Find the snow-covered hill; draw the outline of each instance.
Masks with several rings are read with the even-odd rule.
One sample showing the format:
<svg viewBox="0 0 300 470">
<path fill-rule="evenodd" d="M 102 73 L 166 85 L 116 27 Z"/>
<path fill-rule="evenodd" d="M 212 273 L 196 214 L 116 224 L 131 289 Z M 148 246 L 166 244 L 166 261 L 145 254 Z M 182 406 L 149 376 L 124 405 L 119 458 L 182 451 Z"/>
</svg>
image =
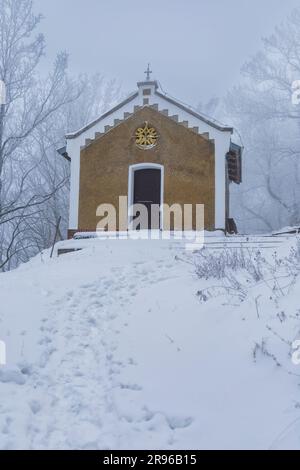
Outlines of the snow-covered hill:
<svg viewBox="0 0 300 470">
<path fill-rule="evenodd" d="M 50 260 L 48 251 L 15 271 L 0 275 L 0 338 L 7 344 L 7 366 L 0 366 L 0 449 L 119 449 L 148 448 L 152 449 L 271 448 L 300 448 L 300 368 L 291 362 L 291 342 L 299 337 L 299 294 L 300 282 L 297 271 L 284 264 L 272 271 L 279 258 L 288 255 L 296 240 L 292 238 L 279 246 L 274 259 L 274 249 L 262 248 L 264 257 L 253 263 L 266 272 L 256 278 L 249 268 L 239 270 L 235 265 L 232 275 L 206 276 L 195 266 L 218 265 L 222 250 L 218 249 L 214 259 L 186 253 L 182 243 L 173 241 L 91 240 L 83 251 Z"/>
</svg>

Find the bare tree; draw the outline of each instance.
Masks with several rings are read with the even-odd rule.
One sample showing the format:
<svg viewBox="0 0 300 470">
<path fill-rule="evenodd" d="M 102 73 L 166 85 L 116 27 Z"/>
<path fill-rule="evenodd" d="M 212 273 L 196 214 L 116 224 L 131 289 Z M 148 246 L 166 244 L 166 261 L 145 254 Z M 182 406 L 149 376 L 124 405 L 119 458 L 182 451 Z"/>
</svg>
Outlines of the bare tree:
<svg viewBox="0 0 300 470">
<path fill-rule="evenodd" d="M 274 230 L 286 225 L 300 224 L 300 188 L 299 184 L 300 172 L 300 105 L 296 106 L 292 101 L 292 82 L 300 78 L 300 11 L 295 10 L 291 16 L 281 25 L 276 28 L 272 36 L 263 40 L 262 50 L 243 66 L 241 84 L 233 89 L 229 94 L 226 101 L 228 112 L 235 121 L 235 125 L 240 131 L 243 137 L 245 149 L 244 158 L 244 183 L 241 188 L 233 188 L 240 193 L 240 197 L 234 199 L 238 202 L 235 208 L 240 224 L 244 230 Z"/>
<path fill-rule="evenodd" d="M 108 80 L 98 74 L 92 77 L 84 76 L 80 78 L 80 96 L 75 100 L 63 106 L 49 119 L 45 121 L 36 134 L 36 144 L 31 160 L 39 162 L 36 169 L 28 178 L 31 194 L 38 194 L 43 190 L 53 195 L 39 207 L 39 211 L 36 215 L 34 224 L 28 224 L 26 232 L 29 240 L 34 241 L 35 248 L 28 250 L 31 256 L 37 252 L 49 247 L 53 242 L 55 230 L 60 217 L 62 218 L 58 233 L 58 240 L 64 239 L 66 235 L 68 224 L 69 194 L 69 178 L 70 164 L 57 153 L 57 149 L 65 144 L 64 137 L 67 131 L 73 131 L 80 128 L 88 123 L 119 101 L 122 97 L 119 87 L 115 81 Z M 66 181 L 65 185 L 57 189 L 60 181 Z"/>
<path fill-rule="evenodd" d="M 45 50 L 45 43 L 43 35 L 39 34 L 33 37 L 42 17 L 33 14 L 32 0 L 0 0 L 0 79 L 6 84 L 6 104 L 1 105 L 0 121 L 0 268 L 4 269 L 20 249 L 32 244 L 24 239 L 20 242 L 29 219 L 39 208 L 64 186 L 66 178 L 64 177 L 49 189 L 41 185 L 38 192 L 33 192 L 29 181 L 42 161 L 43 155 L 37 160 L 33 161 L 31 157 L 37 145 L 37 138 L 43 125 L 63 107 L 75 100 L 79 95 L 78 86 L 67 77 L 67 53 L 58 54 L 51 73 L 45 77 L 38 76 L 38 66 Z"/>
<path fill-rule="evenodd" d="M 46 76 L 39 75 L 40 61 L 45 52 L 45 41 L 43 35 L 35 33 L 41 21 L 41 15 L 34 15 L 32 0 L 0 0 L 0 79 L 6 84 L 6 104 L 0 107 L 0 270 L 10 269 L 51 245 L 58 218 L 63 217 L 58 238 L 63 238 L 66 232 L 68 213 L 68 205 L 69 163 L 57 154 L 57 149 L 64 144 L 64 135 L 69 131 L 80 128 L 113 105 L 121 96 L 117 82 L 107 80 L 99 74 L 92 77 L 83 76 L 75 80 L 70 79 L 67 74 L 68 58 L 64 51 L 58 54 L 51 72 Z"/>
</svg>

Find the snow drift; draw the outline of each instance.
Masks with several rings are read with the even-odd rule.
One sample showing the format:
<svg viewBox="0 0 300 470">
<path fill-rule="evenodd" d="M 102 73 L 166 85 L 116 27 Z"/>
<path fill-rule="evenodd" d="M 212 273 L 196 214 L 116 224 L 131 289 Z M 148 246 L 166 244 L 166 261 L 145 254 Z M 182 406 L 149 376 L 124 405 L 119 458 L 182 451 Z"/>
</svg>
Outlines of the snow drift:
<svg viewBox="0 0 300 470">
<path fill-rule="evenodd" d="M 300 283 L 296 261 L 292 267 L 279 261 L 290 256 L 296 260 L 296 238 L 291 238 L 276 248 L 243 248 L 244 256 L 256 266 L 258 255 L 262 277 L 255 278 L 246 266 L 225 264 L 221 275 L 207 268 L 215 263 L 217 272 L 224 254 L 231 260 L 230 248 L 207 249 L 200 255 L 185 252 L 183 243 L 179 241 L 105 240 L 87 240 L 84 250 L 50 260 L 47 251 L 16 270 L 0 275 L 0 339 L 7 343 L 7 365 L 0 368 L 0 449 L 239 449 L 300 448 L 300 425 L 299 368 L 291 360 L 292 342 L 300 337 L 299 319 L 300 311 L 298 294 Z M 82 241 L 68 242 L 79 246 Z"/>
</svg>

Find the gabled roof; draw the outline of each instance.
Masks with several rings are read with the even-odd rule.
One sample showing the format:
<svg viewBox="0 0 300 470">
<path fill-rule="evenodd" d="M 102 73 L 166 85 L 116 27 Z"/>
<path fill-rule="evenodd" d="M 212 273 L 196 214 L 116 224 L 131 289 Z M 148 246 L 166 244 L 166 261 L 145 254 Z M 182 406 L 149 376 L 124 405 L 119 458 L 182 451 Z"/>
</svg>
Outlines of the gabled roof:
<svg viewBox="0 0 300 470">
<path fill-rule="evenodd" d="M 68 133 L 66 136 L 67 139 L 73 139 L 77 137 L 83 133 L 84 132 L 91 128 L 96 124 L 124 106 L 133 100 L 138 96 L 138 92 L 135 92 L 127 97 L 127 98 L 114 107 L 109 110 L 105 113 L 86 125 L 82 128 L 73 133 Z"/>
<path fill-rule="evenodd" d="M 155 94 L 188 113 L 209 125 L 220 131 L 229 132 L 233 132 L 233 128 L 229 126 L 224 125 L 216 120 L 198 112 L 197 112 L 193 109 L 187 105 L 182 104 L 182 103 L 174 98 L 169 96 L 168 94 L 159 92 L 160 91 L 156 91 Z"/>
<path fill-rule="evenodd" d="M 224 125 L 216 120 L 196 111 L 187 105 L 184 104 L 172 97 L 165 93 L 161 93 L 158 89 L 157 91 L 158 85 L 156 85 L 154 94 L 160 98 L 166 101 L 182 110 L 205 123 L 210 126 L 220 131 L 225 132 L 233 132 L 233 128 L 229 126 Z M 68 133 L 66 136 L 67 139 L 72 139 L 76 138 L 89 129 L 118 110 L 138 97 L 139 94 L 138 91 L 128 96 L 125 100 L 124 100 L 114 107 L 105 113 L 82 128 L 72 133 Z M 150 86 L 153 83 L 157 84 L 157 82 L 147 82 Z M 146 82 L 142 82 L 137 84 L 138 85 L 147 83 Z"/>
</svg>

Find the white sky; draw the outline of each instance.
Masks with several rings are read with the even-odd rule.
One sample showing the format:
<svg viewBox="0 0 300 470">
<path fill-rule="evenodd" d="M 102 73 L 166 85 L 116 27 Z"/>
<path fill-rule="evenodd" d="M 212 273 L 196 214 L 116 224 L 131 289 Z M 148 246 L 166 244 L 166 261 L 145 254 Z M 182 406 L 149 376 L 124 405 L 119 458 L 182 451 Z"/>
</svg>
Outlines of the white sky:
<svg viewBox="0 0 300 470">
<path fill-rule="evenodd" d="M 136 82 L 144 77 L 143 73 L 149 61 L 154 72 L 153 77 L 159 80 L 166 91 L 189 104 L 196 105 L 201 101 L 207 101 L 214 96 L 223 96 L 233 83 L 238 81 L 240 68 L 246 59 L 257 51 L 261 45 L 261 38 L 272 33 L 274 26 L 282 21 L 295 7 L 300 6 L 300 0 L 125 0 L 35 0 L 35 9 L 45 16 L 41 28 L 47 39 L 47 61 L 52 61 L 59 50 L 67 50 L 70 54 L 70 67 L 72 71 L 82 73 L 100 72 L 110 78 L 117 78 L 123 86 L 124 92 L 135 91 Z"/>
</svg>

